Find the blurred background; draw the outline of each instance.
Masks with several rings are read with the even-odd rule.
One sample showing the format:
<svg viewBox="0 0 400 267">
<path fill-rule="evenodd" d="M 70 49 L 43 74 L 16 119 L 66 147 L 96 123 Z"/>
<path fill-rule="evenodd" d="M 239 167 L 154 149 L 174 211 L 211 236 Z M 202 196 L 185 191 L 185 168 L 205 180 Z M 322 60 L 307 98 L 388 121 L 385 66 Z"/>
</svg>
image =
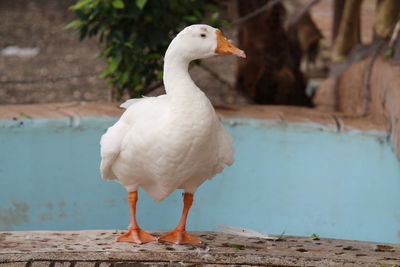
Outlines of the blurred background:
<svg viewBox="0 0 400 267">
<path fill-rule="evenodd" d="M 221 27 L 227 37 L 234 40 L 248 55 L 248 59 L 237 66 L 233 57 L 217 57 L 205 60 L 192 67 L 191 72 L 196 82 L 208 95 L 215 105 L 252 103 L 267 104 L 315 106 L 327 109 L 336 109 L 344 103 L 340 98 L 341 85 L 334 89 L 339 95 L 335 96 L 322 93 L 333 90 L 325 88 L 317 90 L 325 78 L 339 75 L 345 67 L 337 67 L 337 62 L 349 65 L 379 53 L 398 62 L 398 31 L 394 31 L 399 9 L 397 1 L 377 0 L 353 1 L 348 4 L 339 0 L 311 1 L 307 0 L 279 1 L 194 1 L 178 14 L 178 21 L 170 24 L 170 32 L 164 43 L 168 43 L 173 34 L 188 24 L 206 22 L 213 15 L 215 20 L 210 23 Z M 77 2 L 73 0 L 59 1 L 44 0 L 26 1 L 1 0 L 0 8 L 0 104 L 23 104 L 78 101 L 110 101 L 145 94 L 162 94 L 162 84 L 137 90 L 137 82 L 129 85 L 119 83 L 108 84 L 106 78 L 100 78 L 101 73 L 107 68 L 109 56 L 98 57 L 111 43 L 97 41 L 103 30 L 87 34 L 85 41 L 79 42 L 79 33 L 72 33 L 74 29 L 82 34 L 82 24 L 76 24 L 68 30 L 64 27 L 76 19 L 95 29 L 94 23 L 76 15 L 86 8 L 86 12 L 95 12 L 95 8 L 82 7 L 75 9 L 69 8 Z M 157 16 L 159 10 L 169 8 L 173 11 L 173 6 L 152 5 L 151 1 L 145 1 L 142 13 L 131 18 L 132 25 L 119 25 L 138 33 L 146 29 L 150 31 L 159 21 L 145 22 L 144 17 Z M 381 44 L 381 40 L 389 41 L 391 37 L 395 39 L 390 48 Z M 162 60 L 162 45 L 155 48 L 158 58 Z M 257 16 L 243 20 L 238 19 L 253 13 Z M 107 23 L 127 23 L 121 20 Z M 167 19 L 164 15 L 159 17 L 160 21 Z M 346 27 L 339 28 L 341 21 Z M 110 9 L 120 10 L 111 5 Z M 353 95 L 361 88 L 354 89 Z M 141 48 L 141 53 L 148 53 Z M 132 93 L 135 89 L 138 94 Z"/>
</svg>

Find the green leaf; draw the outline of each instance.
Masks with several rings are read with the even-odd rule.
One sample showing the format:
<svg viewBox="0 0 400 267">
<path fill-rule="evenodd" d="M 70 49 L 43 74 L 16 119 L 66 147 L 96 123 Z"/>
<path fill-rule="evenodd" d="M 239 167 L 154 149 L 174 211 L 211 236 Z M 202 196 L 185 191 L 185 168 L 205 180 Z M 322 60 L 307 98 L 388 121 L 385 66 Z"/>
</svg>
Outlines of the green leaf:
<svg viewBox="0 0 400 267">
<path fill-rule="evenodd" d="M 144 17 L 144 21 L 147 23 L 154 21 L 152 20 L 154 19 L 150 16 L 148 15 Z"/>
<path fill-rule="evenodd" d="M 23 112 L 20 112 L 19 116 L 20 115 L 22 117 L 24 117 L 28 119 L 32 119 L 32 115 L 31 117 L 30 115 Z"/>
<path fill-rule="evenodd" d="M 125 6 L 123 1 L 121 0 L 113 0 L 112 3 L 113 7 L 117 9 L 123 9 Z"/>
<path fill-rule="evenodd" d="M 310 237 L 310 239 L 315 240 L 320 240 L 319 236 L 317 234 L 313 233 Z"/>
<path fill-rule="evenodd" d="M 84 23 L 82 22 L 84 21 L 79 20 L 75 20 L 65 26 L 64 29 L 69 29 L 76 28 Z"/>
<path fill-rule="evenodd" d="M 120 79 L 120 82 L 123 84 L 127 82 L 129 78 L 130 75 L 131 74 L 127 71 L 123 73 Z"/>
<path fill-rule="evenodd" d="M 198 18 L 201 19 L 202 15 L 200 11 L 196 9 L 194 10 L 193 11 L 194 15 Z"/>
<path fill-rule="evenodd" d="M 88 17 L 86 13 L 82 10 L 81 9 L 77 9 L 76 11 L 75 9 L 75 14 L 78 19 L 84 21 L 86 21 Z"/>
<path fill-rule="evenodd" d="M 204 7 L 209 10 L 213 11 L 217 11 L 218 9 L 216 5 L 210 4 L 206 4 Z"/>
<path fill-rule="evenodd" d="M 136 0 L 136 4 L 139 9 L 143 9 L 147 2 L 147 0 Z"/>
<path fill-rule="evenodd" d="M 219 12 L 214 12 L 211 16 L 211 20 L 214 21 L 216 21 L 219 17 Z"/>
<path fill-rule="evenodd" d="M 124 42 L 123 44 L 125 47 L 132 48 L 134 47 L 132 43 L 128 42 Z"/>
<path fill-rule="evenodd" d="M 109 56 L 113 49 L 113 48 L 114 47 L 110 46 L 108 47 L 101 52 L 99 56 L 99 57 L 103 58 L 101 57 L 105 57 Z"/>
<path fill-rule="evenodd" d="M 71 6 L 70 9 L 74 10 L 81 9 L 87 5 L 88 5 L 89 1 L 90 0 L 81 0 L 76 3 L 76 4 Z"/>
<path fill-rule="evenodd" d="M 162 80 L 163 78 L 163 71 L 158 71 L 156 75 L 157 80 Z"/>
<path fill-rule="evenodd" d="M 141 81 L 141 79 L 139 73 L 136 72 L 134 75 L 133 80 L 133 87 L 136 87 Z"/>
<path fill-rule="evenodd" d="M 116 58 L 115 58 L 110 61 L 110 63 L 109 68 L 111 73 L 115 72 L 118 67 L 119 63 L 120 63 L 121 59 L 120 57 Z"/>
<path fill-rule="evenodd" d="M 146 59 L 150 59 L 148 60 L 154 59 L 158 59 L 162 57 L 162 55 L 158 53 L 151 53 L 147 55 L 146 54 Z"/>
<path fill-rule="evenodd" d="M 141 84 L 137 85 L 134 87 L 134 89 L 136 93 L 140 93 L 143 88 L 143 85 Z"/>
<path fill-rule="evenodd" d="M 183 20 L 190 22 L 196 22 L 198 20 L 197 17 L 193 16 L 185 16 L 184 15 Z"/>
<path fill-rule="evenodd" d="M 109 69 L 110 68 L 107 68 L 100 74 L 100 78 L 104 79 L 104 78 L 108 77 L 111 73 Z"/>
</svg>

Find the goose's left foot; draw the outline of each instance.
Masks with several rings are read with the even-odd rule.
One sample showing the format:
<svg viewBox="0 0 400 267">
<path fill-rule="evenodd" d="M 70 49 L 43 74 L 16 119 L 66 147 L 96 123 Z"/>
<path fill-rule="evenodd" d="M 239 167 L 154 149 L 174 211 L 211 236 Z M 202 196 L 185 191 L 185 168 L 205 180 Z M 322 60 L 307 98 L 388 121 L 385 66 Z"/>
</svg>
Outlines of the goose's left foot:
<svg viewBox="0 0 400 267">
<path fill-rule="evenodd" d="M 129 229 L 126 233 L 121 235 L 116 238 L 116 242 L 127 242 L 139 244 L 142 244 L 154 241 L 158 240 L 157 239 L 157 238 L 139 228 L 140 229 Z"/>
<path fill-rule="evenodd" d="M 161 241 L 178 244 L 200 244 L 201 242 L 199 239 L 193 236 L 188 234 L 185 230 L 180 230 L 176 229 L 160 237 L 158 240 Z"/>
<path fill-rule="evenodd" d="M 160 237 L 158 240 L 177 244 L 200 244 L 201 242 L 200 240 L 195 237 L 188 234 L 185 229 L 186 227 L 186 222 L 189 210 L 190 209 L 193 202 L 193 194 L 191 193 L 185 193 L 183 203 L 184 201 L 184 206 L 181 219 L 177 227 L 172 231 Z"/>
<path fill-rule="evenodd" d="M 137 191 L 133 191 L 135 192 L 129 192 L 128 195 L 128 200 L 130 207 L 131 218 L 130 221 L 130 226 L 127 232 L 124 234 L 116 238 L 116 242 L 128 242 L 140 244 L 146 243 L 154 241 L 157 241 L 157 238 L 146 232 L 141 229 L 138 225 L 136 219 L 136 204 L 138 199 L 138 195 Z"/>
</svg>

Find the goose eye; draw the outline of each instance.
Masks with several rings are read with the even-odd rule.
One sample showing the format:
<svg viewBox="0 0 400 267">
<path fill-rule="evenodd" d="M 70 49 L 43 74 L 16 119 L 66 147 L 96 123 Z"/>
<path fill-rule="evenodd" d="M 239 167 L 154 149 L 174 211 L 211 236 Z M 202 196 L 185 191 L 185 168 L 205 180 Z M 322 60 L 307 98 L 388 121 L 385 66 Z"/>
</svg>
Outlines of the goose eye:
<svg viewBox="0 0 400 267">
<path fill-rule="evenodd" d="M 207 37 L 206 36 L 206 34 L 203 33 L 199 35 L 202 37 L 203 38 Z"/>
</svg>

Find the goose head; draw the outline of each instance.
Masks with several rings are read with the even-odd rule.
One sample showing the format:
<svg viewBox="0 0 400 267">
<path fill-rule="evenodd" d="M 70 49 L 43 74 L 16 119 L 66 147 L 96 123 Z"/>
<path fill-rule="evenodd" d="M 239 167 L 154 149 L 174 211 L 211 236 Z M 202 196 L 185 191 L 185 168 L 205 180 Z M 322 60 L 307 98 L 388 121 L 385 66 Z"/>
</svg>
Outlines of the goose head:
<svg viewBox="0 0 400 267">
<path fill-rule="evenodd" d="M 168 50 L 173 50 L 189 61 L 206 58 L 219 54 L 228 55 L 236 55 L 245 58 L 246 56 L 244 52 L 236 47 L 223 36 L 221 31 L 208 25 L 200 24 L 189 26 L 182 30 L 172 41 Z"/>
</svg>

